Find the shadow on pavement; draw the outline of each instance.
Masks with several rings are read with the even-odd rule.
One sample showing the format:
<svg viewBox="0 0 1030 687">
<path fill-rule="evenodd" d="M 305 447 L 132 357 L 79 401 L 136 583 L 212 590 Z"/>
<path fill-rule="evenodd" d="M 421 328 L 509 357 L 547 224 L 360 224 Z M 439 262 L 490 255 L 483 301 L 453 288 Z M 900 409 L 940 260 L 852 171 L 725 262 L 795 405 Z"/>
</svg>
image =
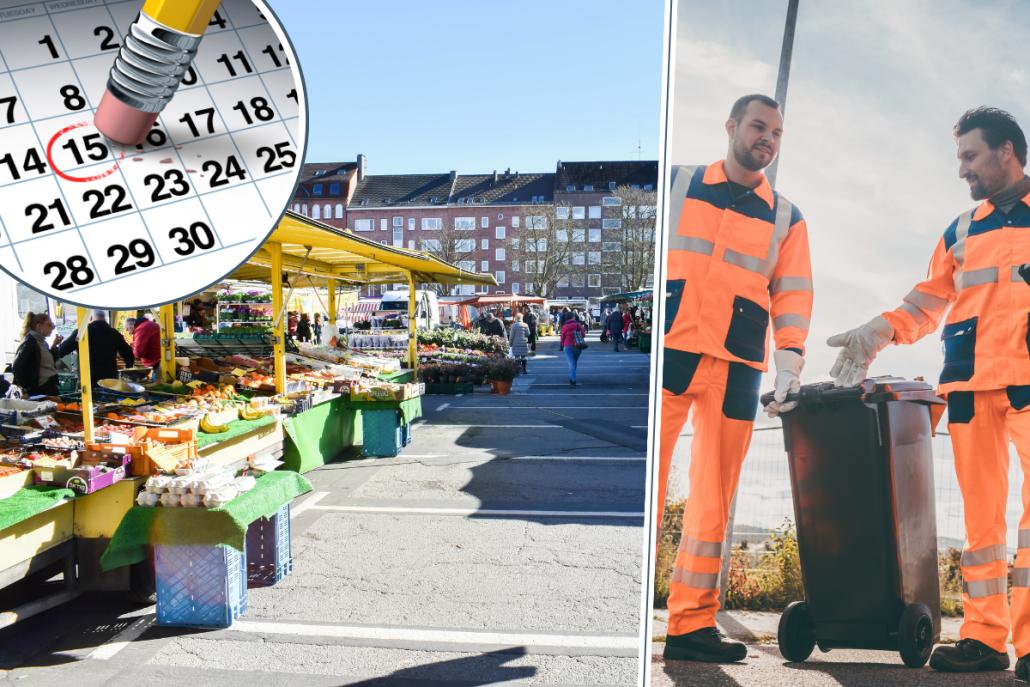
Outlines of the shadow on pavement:
<svg viewBox="0 0 1030 687">
<path fill-rule="evenodd" d="M 532 666 L 516 667 L 505 667 L 505 663 L 526 655 L 526 650 L 523 646 L 507 649 L 485 653 L 477 656 L 438 662 L 399 670 L 382 677 L 350 683 L 344 683 L 339 687 L 416 687 L 422 685 L 444 684 L 456 687 L 469 687 L 494 684 L 533 677 L 538 669 Z"/>
<path fill-rule="evenodd" d="M 673 664 L 662 662 L 662 671 L 678 687 L 743 687 L 742 683 L 727 675 L 719 664 L 711 664 L 695 662 L 685 662 Z"/>
</svg>

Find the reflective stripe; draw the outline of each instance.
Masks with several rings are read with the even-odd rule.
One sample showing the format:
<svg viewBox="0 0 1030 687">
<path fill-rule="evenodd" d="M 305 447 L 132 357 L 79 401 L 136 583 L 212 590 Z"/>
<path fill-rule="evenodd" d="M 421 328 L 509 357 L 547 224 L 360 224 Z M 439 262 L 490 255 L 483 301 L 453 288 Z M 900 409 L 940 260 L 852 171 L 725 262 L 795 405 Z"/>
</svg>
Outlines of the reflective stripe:
<svg viewBox="0 0 1030 687">
<path fill-rule="evenodd" d="M 1006 591 L 1006 577 L 999 577 L 982 580 L 963 582 L 963 591 L 971 598 L 981 598 L 998 594 L 1004 594 Z"/>
<path fill-rule="evenodd" d="M 724 253 L 724 261 L 728 263 L 756 273 L 765 274 L 768 269 L 768 263 L 764 260 L 753 256 L 747 255 L 731 249 L 726 249 Z"/>
<path fill-rule="evenodd" d="M 680 568 L 674 568 L 671 578 L 671 582 L 683 584 L 692 588 L 705 589 L 718 589 L 718 573 L 703 573 L 687 570 Z"/>
<path fill-rule="evenodd" d="M 770 293 L 774 294 L 787 291 L 809 292 L 813 292 L 813 284 L 811 279 L 800 277 L 781 277 L 771 282 L 769 289 Z"/>
<path fill-rule="evenodd" d="M 1018 532 L 1018 548 L 1030 548 L 1030 529 L 1020 529 Z"/>
<path fill-rule="evenodd" d="M 1030 568 L 1019 568 L 1017 567 L 1012 569 L 1012 587 L 1030 587 Z"/>
<path fill-rule="evenodd" d="M 987 268 L 957 272 L 955 276 L 955 284 L 956 290 L 960 290 L 971 287 L 989 283 L 998 283 L 998 267 L 989 267 Z"/>
<path fill-rule="evenodd" d="M 994 562 L 1006 560 L 1006 548 L 1004 544 L 998 544 L 974 550 L 964 550 L 960 561 L 962 566 L 976 566 Z"/>
<path fill-rule="evenodd" d="M 900 309 L 910 314 L 915 319 L 918 326 L 922 326 L 930 321 L 928 316 L 921 310 L 917 307 L 909 303 L 903 303 L 900 307 Z"/>
<path fill-rule="evenodd" d="M 1014 265 L 1011 269 L 1010 280 L 1013 282 L 1021 283 L 1024 281 L 1022 277 L 1019 273 L 1020 265 Z"/>
<path fill-rule="evenodd" d="M 687 535 L 683 535 L 680 542 L 679 550 L 690 555 L 715 558 L 721 558 L 722 552 L 722 542 L 710 542 L 696 539 Z"/>
<path fill-rule="evenodd" d="M 946 299 L 914 289 L 903 299 L 905 302 L 927 310 L 940 309 L 946 307 L 949 301 Z"/>
<path fill-rule="evenodd" d="M 956 229 L 956 240 L 952 247 L 952 253 L 961 271 L 964 261 L 964 244 L 967 237 L 975 209 L 960 215 Z"/>
<path fill-rule="evenodd" d="M 714 243 L 710 241 L 695 237 L 681 236 L 677 234 L 669 237 L 669 250 L 680 250 L 697 253 L 710 256 L 714 250 Z"/>
<path fill-rule="evenodd" d="M 776 331 L 786 327 L 795 327 L 807 331 L 810 327 L 810 319 L 798 314 L 789 313 L 787 314 L 779 315 L 774 318 L 774 327 Z"/>
<path fill-rule="evenodd" d="M 674 166 L 672 170 L 668 223 L 668 238 L 670 242 L 677 236 L 679 221 L 686 195 L 694 175 L 698 173 L 701 168 L 696 166 Z"/>
</svg>

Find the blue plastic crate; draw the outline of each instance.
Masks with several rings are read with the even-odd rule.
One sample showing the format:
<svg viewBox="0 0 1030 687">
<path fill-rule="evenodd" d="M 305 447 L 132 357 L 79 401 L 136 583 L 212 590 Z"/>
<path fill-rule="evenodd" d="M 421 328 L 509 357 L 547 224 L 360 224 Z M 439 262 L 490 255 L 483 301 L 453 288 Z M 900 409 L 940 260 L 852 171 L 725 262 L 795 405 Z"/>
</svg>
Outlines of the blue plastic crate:
<svg viewBox="0 0 1030 687">
<path fill-rule="evenodd" d="M 192 546 L 154 545 L 157 600 L 157 624 L 165 626 L 208 628 L 227 628 L 245 612 L 247 603 L 246 554 L 228 546 Z"/>
<path fill-rule="evenodd" d="M 400 420 L 400 411 L 396 409 L 386 409 L 382 410 L 362 410 L 363 448 L 363 455 L 371 457 L 392 457 L 397 455 L 404 444 Z"/>
<path fill-rule="evenodd" d="M 260 518 L 249 525 L 246 537 L 247 580 L 249 588 L 271 586 L 277 583 L 292 571 L 291 532 L 289 510 L 289 504 L 285 504 L 269 518 Z"/>
<path fill-rule="evenodd" d="M 400 424 L 401 436 L 401 442 L 402 446 L 407 446 L 412 442 L 413 438 L 412 426 L 411 423 Z"/>
</svg>

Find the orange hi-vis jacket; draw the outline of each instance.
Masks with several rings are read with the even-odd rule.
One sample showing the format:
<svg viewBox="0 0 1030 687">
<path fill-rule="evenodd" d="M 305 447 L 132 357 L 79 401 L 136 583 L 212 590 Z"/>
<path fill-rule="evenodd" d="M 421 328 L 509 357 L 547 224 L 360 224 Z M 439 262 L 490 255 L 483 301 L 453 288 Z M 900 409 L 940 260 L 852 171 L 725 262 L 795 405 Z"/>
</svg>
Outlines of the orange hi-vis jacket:
<svg viewBox="0 0 1030 687">
<path fill-rule="evenodd" d="M 709 355 L 764 371 L 767 367 L 767 345 L 770 316 L 777 349 L 792 349 L 803 355 L 814 298 L 806 223 L 797 208 L 773 190 L 764 176 L 761 185 L 735 200 L 721 161 L 702 167 L 678 166 L 673 168 L 670 201 L 664 347 Z"/>
<path fill-rule="evenodd" d="M 1030 197 L 1029 193 L 1005 215 L 988 200 L 960 216 L 947 228 L 937 245 L 930 263 L 927 279 L 915 286 L 898 309 L 882 314 L 894 328 L 896 343 L 911 343 L 936 330 L 946 310 L 951 306 L 942 334 L 945 359 L 939 382 L 938 392 L 988 390 L 1030 384 L 1030 287 L 1018 274 L 1019 265 L 1030 262 Z"/>
</svg>

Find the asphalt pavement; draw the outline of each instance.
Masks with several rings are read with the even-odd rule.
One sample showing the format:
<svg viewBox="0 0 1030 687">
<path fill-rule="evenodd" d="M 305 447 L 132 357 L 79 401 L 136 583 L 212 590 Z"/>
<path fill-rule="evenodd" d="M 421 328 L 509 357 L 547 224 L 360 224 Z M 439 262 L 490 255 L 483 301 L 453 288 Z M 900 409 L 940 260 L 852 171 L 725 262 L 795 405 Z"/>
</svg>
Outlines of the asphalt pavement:
<svg viewBox="0 0 1030 687">
<path fill-rule="evenodd" d="M 228 630 L 200 631 L 155 627 L 153 607 L 134 607 L 119 592 L 87 593 L 76 601 L 0 632 L 0 682 L 21 685 L 247 685 L 633 685 L 638 681 L 649 358 L 635 350 L 616 354 L 593 339 L 580 360 L 579 385 L 571 388 L 556 339 L 545 340 L 507 397 L 484 392 L 423 398 L 425 418 L 414 426 L 414 441 L 397 458 L 341 460 L 308 473 L 315 490 L 294 503 L 292 514 L 294 572 L 273 588 L 250 590 L 247 613 Z"/>
</svg>

